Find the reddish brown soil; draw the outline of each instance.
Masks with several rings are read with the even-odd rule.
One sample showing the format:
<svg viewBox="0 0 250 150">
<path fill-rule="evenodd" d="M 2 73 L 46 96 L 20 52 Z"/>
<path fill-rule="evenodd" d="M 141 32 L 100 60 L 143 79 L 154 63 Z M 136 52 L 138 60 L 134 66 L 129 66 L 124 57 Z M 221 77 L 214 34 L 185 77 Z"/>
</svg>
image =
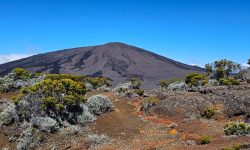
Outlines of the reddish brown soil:
<svg viewBox="0 0 250 150">
<path fill-rule="evenodd" d="M 134 100 L 118 97 L 110 93 L 102 93 L 105 95 L 109 96 L 112 100 L 115 105 L 115 109 L 113 112 L 103 115 L 99 116 L 96 122 L 91 127 L 94 132 L 101 134 L 105 134 L 115 139 L 116 142 L 110 145 L 106 145 L 99 149 L 173 149 L 180 150 L 185 149 L 196 150 L 194 149 L 215 150 L 220 149 L 224 147 L 229 147 L 238 144 L 250 143 L 250 137 L 224 137 L 223 128 L 226 122 L 224 118 L 219 121 L 216 120 L 200 119 L 190 121 L 176 120 L 174 117 L 173 120 L 165 119 L 158 116 L 156 114 L 151 116 L 143 116 L 143 113 L 139 111 L 140 103 L 140 99 Z M 200 145 L 201 141 L 201 137 L 207 135 L 213 138 L 211 143 L 204 145 Z M 173 121 L 178 124 L 178 129 L 170 129 L 169 126 Z M 185 142 L 190 139 L 194 140 L 198 145 L 186 145 Z"/>
<path fill-rule="evenodd" d="M 19 93 L 20 92 L 15 92 L 1 93 L 0 91 L 0 99 L 4 99 L 11 100 L 11 99 L 13 96 L 17 96 Z"/>
<path fill-rule="evenodd" d="M 6 148 L 13 149 L 14 150 L 15 148 L 15 144 L 10 143 L 7 138 L 6 136 L 1 133 L 0 134 L 0 148 L 3 149 L 1 148 Z"/>
</svg>

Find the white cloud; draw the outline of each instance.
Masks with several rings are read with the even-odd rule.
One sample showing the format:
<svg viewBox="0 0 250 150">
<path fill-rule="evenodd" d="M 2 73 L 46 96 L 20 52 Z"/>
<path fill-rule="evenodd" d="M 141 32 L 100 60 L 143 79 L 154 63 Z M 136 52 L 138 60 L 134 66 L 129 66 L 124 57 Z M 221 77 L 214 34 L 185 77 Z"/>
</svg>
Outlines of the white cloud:
<svg viewBox="0 0 250 150">
<path fill-rule="evenodd" d="M 192 63 L 188 65 L 193 66 L 197 66 L 202 68 L 203 66 L 199 64 Z"/>
<path fill-rule="evenodd" d="M 242 64 L 241 65 L 242 69 L 246 69 L 246 68 L 250 67 L 250 65 L 249 65 L 245 63 L 244 63 Z"/>
<path fill-rule="evenodd" d="M 32 54 L 0 54 L 0 64 L 1 64 L 12 61 L 20 59 L 34 55 Z"/>
</svg>

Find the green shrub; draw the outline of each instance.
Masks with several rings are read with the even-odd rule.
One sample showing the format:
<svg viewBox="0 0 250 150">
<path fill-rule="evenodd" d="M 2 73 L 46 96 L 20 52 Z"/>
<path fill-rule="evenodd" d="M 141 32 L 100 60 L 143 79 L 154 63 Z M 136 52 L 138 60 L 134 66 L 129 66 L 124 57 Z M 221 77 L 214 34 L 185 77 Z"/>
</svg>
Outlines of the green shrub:
<svg viewBox="0 0 250 150">
<path fill-rule="evenodd" d="M 86 80 L 88 82 L 92 85 L 94 89 L 95 89 L 102 86 L 111 86 L 110 80 L 108 78 L 100 77 L 87 77 Z"/>
<path fill-rule="evenodd" d="M 215 110 L 216 109 L 212 108 L 209 107 L 205 109 L 204 112 L 204 117 L 208 119 L 209 119 L 213 118 L 211 117 L 214 116 Z"/>
<path fill-rule="evenodd" d="M 250 125 L 246 123 L 242 122 L 231 122 L 233 123 L 228 123 L 224 128 L 224 133 L 227 135 L 249 135 L 250 133 Z"/>
<path fill-rule="evenodd" d="M 149 111 L 150 108 L 154 106 L 156 106 L 159 101 L 159 99 L 155 97 L 149 97 L 145 99 L 144 99 L 141 104 L 141 109 L 139 110 L 144 111 L 146 112 Z"/>
<path fill-rule="evenodd" d="M 212 140 L 213 139 L 209 136 L 205 135 L 206 136 L 202 136 L 201 140 L 202 140 L 201 144 L 209 144 Z"/>
<path fill-rule="evenodd" d="M 219 81 L 221 85 L 240 85 L 239 81 L 238 81 L 233 78 L 229 78 L 231 77 L 227 78 L 223 78 L 219 79 Z"/>
<path fill-rule="evenodd" d="M 146 98 L 146 99 L 141 102 L 143 103 L 148 103 L 156 105 L 159 101 L 159 99 L 155 97 L 150 97 Z"/>
<path fill-rule="evenodd" d="M 230 78 L 226 78 L 229 80 L 230 84 L 235 85 L 240 85 L 240 82 L 233 78 L 229 77 Z"/>
<path fill-rule="evenodd" d="M 56 109 L 60 108 L 60 109 L 64 108 L 68 106 L 75 105 L 85 101 L 84 96 L 86 92 L 86 88 L 84 83 L 80 82 L 76 82 L 70 79 L 65 79 L 55 80 L 47 79 L 43 81 L 31 86 L 27 88 L 22 88 L 21 90 L 21 94 L 15 97 L 13 97 L 13 100 L 16 104 L 21 100 L 27 95 L 32 98 L 34 98 L 39 101 L 43 103 L 44 108 L 48 109 L 46 110 L 52 109 Z"/>
<path fill-rule="evenodd" d="M 239 144 L 238 144 L 236 145 L 231 146 L 233 147 L 227 148 L 222 148 L 222 150 L 239 150 L 244 146 Z"/>
<path fill-rule="evenodd" d="M 230 83 L 230 81 L 226 79 L 222 78 L 220 79 L 219 80 L 220 84 L 223 85 L 229 85 Z"/>
<path fill-rule="evenodd" d="M 190 86 L 195 86 L 204 85 L 208 83 L 208 80 L 205 75 L 196 73 L 192 73 L 188 75 L 187 75 L 185 80 L 186 81 L 184 82 Z"/>
<path fill-rule="evenodd" d="M 15 74 L 15 79 L 21 79 L 25 80 L 30 78 L 32 75 L 33 74 L 28 71 L 22 68 L 16 68 L 11 71 Z"/>
<path fill-rule="evenodd" d="M 82 75 L 83 76 L 79 76 L 67 74 L 49 74 L 45 77 L 45 81 L 46 79 L 55 80 L 70 79 L 77 82 L 83 82 L 84 81 L 86 77 Z"/>
<path fill-rule="evenodd" d="M 140 96 L 142 96 L 144 94 L 144 90 L 136 89 L 133 91 Z"/>
<path fill-rule="evenodd" d="M 129 90 L 124 88 L 120 88 L 116 91 L 119 93 L 124 93 L 128 91 Z"/>
</svg>

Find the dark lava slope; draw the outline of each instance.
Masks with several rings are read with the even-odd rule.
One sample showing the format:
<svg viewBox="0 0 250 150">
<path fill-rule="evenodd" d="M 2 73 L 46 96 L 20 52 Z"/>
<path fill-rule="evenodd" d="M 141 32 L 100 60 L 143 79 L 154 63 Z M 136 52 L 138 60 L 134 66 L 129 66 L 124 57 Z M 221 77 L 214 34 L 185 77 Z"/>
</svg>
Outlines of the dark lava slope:
<svg viewBox="0 0 250 150">
<path fill-rule="evenodd" d="M 125 44 L 116 42 L 115 42 L 102 45 L 86 47 L 75 48 L 62 50 L 36 55 L 26 58 L 7 63 L 0 65 L 0 74 L 3 75 L 9 72 L 14 68 L 18 67 L 25 68 L 33 72 L 61 73 L 66 73 L 80 75 L 102 76 L 110 78 L 113 80 L 113 84 L 118 84 L 116 83 L 122 82 L 132 77 L 138 77 L 144 80 L 143 84 L 145 88 L 151 88 L 155 87 L 159 80 L 164 79 L 179 78 L 183 78 L 187 74 L 191 72 L 202 72 L 205 70 L 198 67 L 187 65 L 139 48 Z"/>
</svg>

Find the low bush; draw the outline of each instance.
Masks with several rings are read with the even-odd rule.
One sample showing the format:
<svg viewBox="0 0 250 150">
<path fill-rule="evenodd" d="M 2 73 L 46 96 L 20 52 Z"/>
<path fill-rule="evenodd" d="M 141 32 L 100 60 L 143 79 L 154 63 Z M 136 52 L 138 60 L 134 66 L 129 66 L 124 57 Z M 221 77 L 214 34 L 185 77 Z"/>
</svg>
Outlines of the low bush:
<svg viewBox="0 0 250 150">
<path fill-rule="evenodd" d="M 79 76 L 67 74 L 48 74 L 45 78 L 45 80 L 49 79 L 50 80 L 59 80 L 66 79 L 70 79 L 76 82 L 83 82 L 86 78 L 86 77 L 82 75 L 83 76 Z"/>
<path fill-rule="evenodd" d="M 88 106 L 84 104 L 81 104 L 80 106 L 82 110 L 82 113 L 81 114 L 77 116 L 77 123 L 83 126 L 87 124 L 88 123 L 94 122 L 97 118 L 89 112 Z"/>
<path fill-rule="evenodd" d="M 223 78 L 219 79 L 220 84 L 223 85 L 240 85 L 240 82 L 236 80 L 233 78 Z"/>
<path fill-rule="evenodd" d="M 187 90 L 188 86 L 185 82 L 181 81 L 177 81 L 169 84 L 168 83 L 167 90 L 176 91 L 183 91 Z"/>
<path fill-rule="evenodd" d="M 128 91 L 133 90 L 133 86 L 132 83 L 128 82 L 125 83 L 123 83 L 116 86 L 118 87 L 114 88 L 114 91 L 118 93 L 119 94 L 124 93 Z"/>
<path fill-rule="evenodd" d="M 15 79 L 21 79 L 25 80 L 30 78 L 32 76 L 32 72 L 31 74 L 28 70 L 21 68 L 16 68 L 11 72 L 15 74 Z"/>
<path fill-rule="evenodd" d="M 243 148 L 243 145 L 238 144 L 236 145 L 231 146 L 233 147 L 223 148 L 221 149 L 223 150 L 239 150 Z"/>
<path fill-rule="evenodd" d="M 88 108 L 89 106 L 89 111 L 94 114 L 97 115 L 101 115 L 99 114 L 107 112 L 112 111 L 113 105 L 113 104 L 110 99 L 106 96 L 100 95 L 96 95 L 92 96 L 93 97 L 88 98 L 87 103 Z"/>
<path fill-rule="evenodd" d="M 228 123 L 224 128 L 224 133 L 227 135 L 249 135 L 250 133 L 250 125 L 244 122 L 231 122 L 233 123 Z"/>
<path fill-rule="evenodd" d="M 159 102 L 159 99 L 155 97 L 147 97 L 149 98 L 145 98 L 147 99 L 142 101 L 145 103 L 150 103 L 155 105 L 156 104 Z"/>
<path fill-rule="evenodd" d="M 205 75 L 196 73 L 192 73 L 188 75 L 187 75 L 185 80 L 186 81 L 184 82 L 190 86 L 199 86 L 204 85 L 208 83 L 208 80 Z"/>
<path fill-rule="evenodd" d="M 37 128 L 41 131 L 46 131 L 44 132 L 52 133 L 58 130 L 59 129 L 59 125 L 57 121 L 56 120 L 49 117 L 33 117 L 31 120 L 32 125 Z"/>
<path fill-rule="evenodd" d="M 214 117 L 215 109 L 214 108 L 208 107 L 209 108 L 205 108 L 203 116 L 207 119 L 211 119 L 212 117 L 213 115 Z"/>
<path fill-rule="evenodd" d="M 146 98 L 146 99 L 142 101 L 141 105 L 141 109 L 139 110 L 147 112 L 151 107 L 156 106 L 159 101 L 159 99 L 155 97 L 150 97 Z"/>
<path fill-rule="evenodd" d="M 14 120 L 16 116 L 15 105 L 12 103 L 7 103 L 9 104 L 5 104 L 7 105 L 3 107 L 5 107 L 4 109 L 0 114 L 0 125 L 10 125 Z"/>
<path fill-rule="evenodd" d="M 22 87 L 26 87 L 34 84 L 43 80 L 44 79 L 44 75 L 40 75 L 28 72 L 27 70 L 20 68 L 15 68 L 17 69 L 13 69 L 12 72 L 1 78 L 0 79 L 0 92 L 4 92 L 5 93 L 9 92 L 13 92 L 22 88 Z"/>
<path fill-rule="evenodd" d="M 100 77 L 87 77 L 86 80 L 86 82 L 90 83 L 93 87 L 95 89 L 99 87 L 106 86 L 111 86 L 112 85 L 109 79 L 108 78 Z"/>
<path fill-rule="evenodd" d="M 44 138 L 43 134 L 40 133 L 36 128 L 28 127 L 27 129 L 22 132 L 18 140 L 17 146 L 17 150 L 20 150 L 33 149 L 38 145 L 44 140 Z"/>
<path fill-rule="evenodd" d="M 206 136 L 202 136 L 201 141 L 202 141 L 201 144 L 209 144 L 212 140 L 213 139 L 209 136 L 205 135 Z"/>
<path fill-rule="evenodd" d="M 136 89 L 133 91 L 140 96 L 143 96 L 144 92 L 144 90 Z"/>
<path fill-rule="evenodd" d="M 26 88 L 22 88 L 21 93 L 17 96 L 12 98 L 16 105 L 20 119 L 30 120 L 32 115 L 37 115 L 39 116 L 45 113 L 49 116 L 54 116 L 61 117 L 73 123 L 77 121 L 76 116 L 74 117 L 70 114 L 78 112 L 80 115 L 80 109 L 81 111 L 80 104 L 86 101 L 85 100 L 84 96 L 86 92 L 85 84 L 82 82 L 76 82 L 70 79 L 64 79 L 56 80 L 46 79 L 36 84 Z"/>
</svg>

